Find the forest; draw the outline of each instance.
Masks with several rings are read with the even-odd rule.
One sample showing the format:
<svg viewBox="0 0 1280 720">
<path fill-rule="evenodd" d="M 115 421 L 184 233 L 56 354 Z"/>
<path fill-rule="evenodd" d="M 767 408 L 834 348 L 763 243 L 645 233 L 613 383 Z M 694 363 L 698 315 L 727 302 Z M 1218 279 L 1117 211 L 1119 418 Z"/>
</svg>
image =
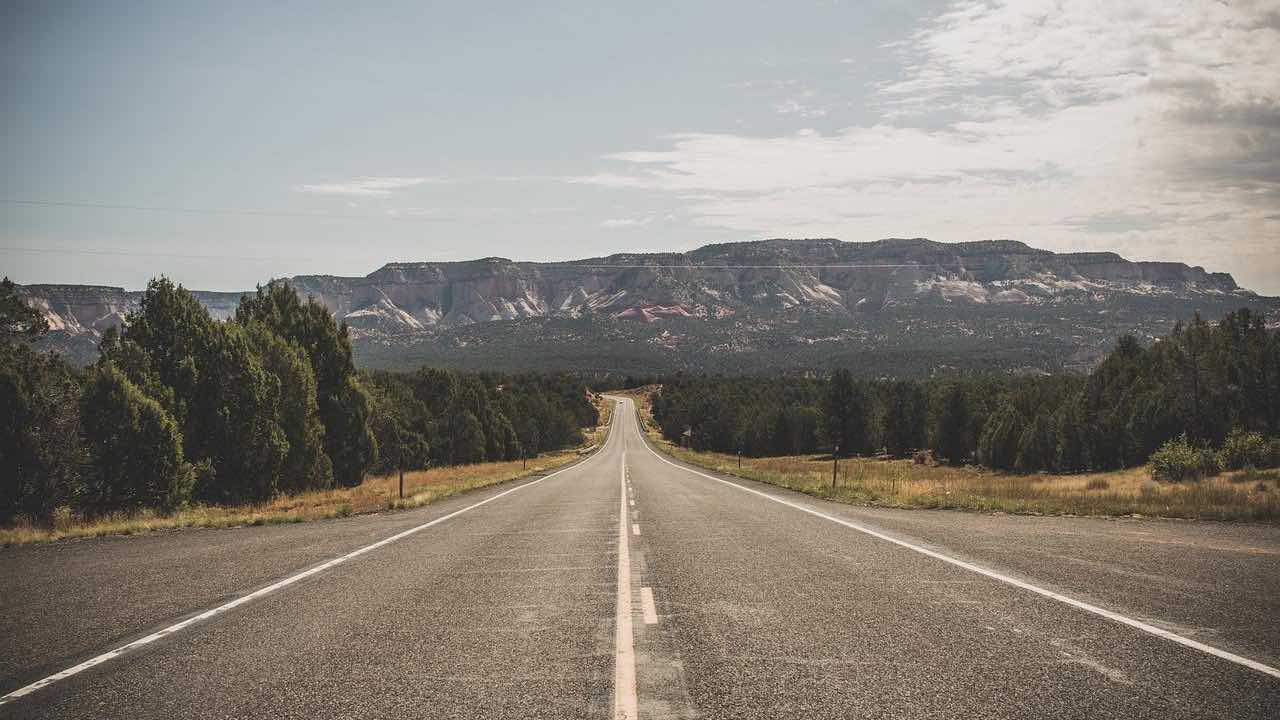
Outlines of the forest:
<svg viewBox="0 0 1280 720">
<path fill-rule="evenodd" d="M 0 287 L 0 521 L 22 516 L 38 522 L 64 506 L 85 517 L 146 508 L 169 512 L 192 503 L 225 504 L 262 502 L 278 495 L 359 484 L 370 473 L 517 458 L 581 443 L 581 428 L 597 423 L 584 383 L 565 375 L 526 374 L 509 376 L 428 369 L 398 373 L 357 371 L 347 330 L 321 304 L 301 300 L 289 285 L 277 280 L 242 298 L 234 318 L 219 322 L 183 287 L 163 278 L 150 282 L 138 309 L 127 317 L 122 329 L 105 332 L 96 364 L 79 370 L 57 355 L 35 351 L 31 346 L 48 328 L 42 315 L 25 304 L 7 278 Z"/>
<path fill-rule="evenodd" d="M 654 417 L 666 439 L 698 449 L 755 456 L 833 452 L 842 456 L 882 453 L 897 456 L 928 452 L 937 460 L 953 464 L 975 463 L 1001 470 L 1071 472 L 1110 470 L 1149 462 L 1170 479 L 1207 474 L 1220 467 L 1266 466 L 1280 463 L 1280 430 L 1280 332 L 1267 329 L 1262 316 L 1242 308 L 1211 324 L 1198 317 L 1147 347 L 1128 336 L 1119 338 L 1113 350 L 1086 376 L 1021 377 L 1008 375 L 936 378 L 927 380 L 859 379 L 847 368 L 821 379 L 718 377 L 678 375 L 665 379 L 653 402 Z"/>
</svg>

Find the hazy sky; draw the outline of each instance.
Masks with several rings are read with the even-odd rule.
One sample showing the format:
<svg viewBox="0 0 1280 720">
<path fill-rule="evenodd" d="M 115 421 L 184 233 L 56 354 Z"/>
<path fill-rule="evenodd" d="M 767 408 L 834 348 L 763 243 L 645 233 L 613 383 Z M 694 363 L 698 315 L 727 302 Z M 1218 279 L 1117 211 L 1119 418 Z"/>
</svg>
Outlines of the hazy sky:
<svg viewBox="0 0 1280 720">
<path fill-rule="evenodd" d="M 60 3 L 43 1 L 1 7 L 0 271 L 20 282 L 108 283 L 135 288 L 161 272 L 198 289 L 244 289 L 273 276 L 309 273 L 364 275 L 388 261 L 465 259 L 493 255 L 522 259 L 570 259 L 626 250 L 682 250 L 713 242 L 771 237 L 836 237 L 847 240 L 924 236 L 943 241 L 1010 238 L 1053 250 L 1114 250 L 1132 259 L 1173 259 L 1233 273 L 1245 287 L 1280 295 L 1280 0 L 916 2 L 628 2 L 276 3 L 252 2 Z"/>
</svg>

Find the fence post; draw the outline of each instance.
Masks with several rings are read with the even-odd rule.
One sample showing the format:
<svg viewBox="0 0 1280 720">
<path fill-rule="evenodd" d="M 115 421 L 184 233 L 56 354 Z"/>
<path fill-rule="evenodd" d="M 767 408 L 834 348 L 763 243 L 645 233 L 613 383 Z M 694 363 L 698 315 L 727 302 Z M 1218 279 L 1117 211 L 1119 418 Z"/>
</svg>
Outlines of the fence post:
<svg viewBox="0 0 1280 720">
<path fill-rule="evenodd" d="M 835 444 L 833 452 L 833 459 L 832 482 L 831 486 L 833 494 L 836 488 L 839 452 L 839 446 Z"/>
</svg>

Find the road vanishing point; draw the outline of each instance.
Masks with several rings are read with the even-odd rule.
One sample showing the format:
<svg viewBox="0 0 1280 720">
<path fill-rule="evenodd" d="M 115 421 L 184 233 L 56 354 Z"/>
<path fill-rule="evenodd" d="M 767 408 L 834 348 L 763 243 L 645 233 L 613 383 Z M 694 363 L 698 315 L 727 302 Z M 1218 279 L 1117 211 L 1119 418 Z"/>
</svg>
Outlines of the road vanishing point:
<svg viewBox="0 0 1280 720">
<path fill-rule="evenodd" d="M 461 495 L 420 509 L 305 524 L 156 533 L 0 549 L 0 718 L 977 718 L 1280 718 L 1280 528 L 1268 525 L 1129 519 L 1054 518 L 865 508 L 842 505 L 682 465 L 652 448 L 640 430 L 631 399 L 617 398 L 609 439 L 597 452 L 558 472 Z"/>
</svg>

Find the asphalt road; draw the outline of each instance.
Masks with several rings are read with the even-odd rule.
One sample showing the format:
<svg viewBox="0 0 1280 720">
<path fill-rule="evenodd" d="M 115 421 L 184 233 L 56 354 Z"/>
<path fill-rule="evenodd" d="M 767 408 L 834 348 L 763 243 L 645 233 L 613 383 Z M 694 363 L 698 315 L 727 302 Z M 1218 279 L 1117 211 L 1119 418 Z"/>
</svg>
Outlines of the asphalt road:
<svg viewBox="0 0 1280 720">
<path fill-rule="evenodd" d="M 91 665 L 0 705 L 0 717 L 607 718 L 612 716 L 749 718 L 940 717 L 1277 717 L 1280 702 L 1280 632 L 1280 528 L 1263 525 L 1022 517 L 854 508 L 680 467 L 647 447 L 628 403 L 615 417 L 610 442 L 580 464 L 540 479 L 490 488 L 417 510 L 301 525 L 166 533 L 0 549 L 0 693 L 8 693 L 88 661 Z M 103 655 L 141 638 L 146 643 L 117 655 Z"/>
</svg>

